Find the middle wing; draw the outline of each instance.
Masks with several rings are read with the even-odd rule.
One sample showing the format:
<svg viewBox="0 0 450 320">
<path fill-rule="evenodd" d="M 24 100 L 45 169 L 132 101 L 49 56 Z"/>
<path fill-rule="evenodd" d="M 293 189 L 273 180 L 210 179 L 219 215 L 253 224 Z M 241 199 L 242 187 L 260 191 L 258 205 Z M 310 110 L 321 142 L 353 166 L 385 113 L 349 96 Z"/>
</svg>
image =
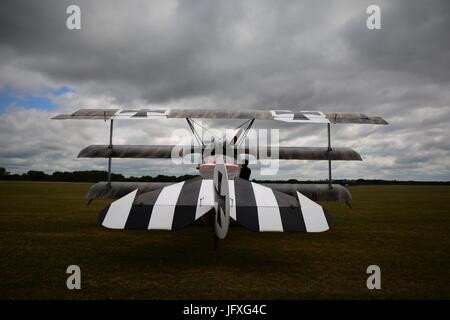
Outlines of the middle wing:
<svg viewBox="0 0 450 320">
<path fill-rule="evenodd" d="M 239 155 L 245 157 L 250 156 L 256 159 L 267 159 L 276 158 L 282 160 L 332 160 L 361 161 L 362 159 L 358 152 L 350 148 L 340 147 L 335 147 L 330 151 L 325 147 L 307 147 L 281 146 L 276 148 L 277 154 L 271 154 L 268 152 L 274 149 L 269 146 L 255 148 L 232 147 L 227 151 L 229 155 Z M 183 157 L 189 155 L 197 154 L 201 155 L 203 150 L 202 146 L 156 145 L 114 145 L 111 147 L 107 145 L 91 145 L 79 151 L 78 158 L 153 158 L 166 159 Z"/>
</svg>

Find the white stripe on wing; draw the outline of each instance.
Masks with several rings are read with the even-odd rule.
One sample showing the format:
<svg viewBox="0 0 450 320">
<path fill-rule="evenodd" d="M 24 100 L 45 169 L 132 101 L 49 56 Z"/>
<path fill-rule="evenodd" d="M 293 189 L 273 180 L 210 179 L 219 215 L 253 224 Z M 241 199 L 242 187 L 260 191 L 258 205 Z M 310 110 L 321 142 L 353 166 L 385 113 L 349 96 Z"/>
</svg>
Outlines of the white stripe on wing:
<svg viewBox="0 0 450 320">
<path fill-rule="evenodd" d="M 138 190 L 136 189 L 123 197 L 111 203 L 107 213 L 102 223 L 102 225 L 108 228 L 115 229 L 122 229 L 124 228 L 132 206 Z"/>
<path fill-rule="evenodd" d="M 282 223 L 279 208 L 273 190 L 269 188 L 252 182 L 252 186 L 254 193 L 257 206 L 259 225 L 260 231 L 283 231 Z"/>
<path fill-rule="evenodd" d="M 322 207 L 318 204 L 308 198 L 297 191 L 297 195 L 301 206 L 301 211 L 303 216 L 307 232 L 321 232 L 325 231 L 329 229 L 328 223 L 326 219 L 325 214 Z"/>
<path fill-rule="evenodd" d="M 236 204 L 235 187 L 235 183 L 234 185 L 235 180 L 229 180 L 229 188 L 230 206 L 230 217 L 236 220 Z"/>
<path fill-rule="evenodd" d="M 203 179 L 202 182 L 199 193 L 199 195 L 197 203 L 195 219 L 199 218 L 210 210 L 214 207 L 214 189 L 213 180 L 211 179 Z"/>
<path fill-rule="evenodd" d="M 170 230 L 172 226 L 175 208 L 182 188 L 185 182 L 181 182 L 163 188 L 160 193 L 153 207 L 152 213 L 150 219 L 148 229 Z"/>
</svg>

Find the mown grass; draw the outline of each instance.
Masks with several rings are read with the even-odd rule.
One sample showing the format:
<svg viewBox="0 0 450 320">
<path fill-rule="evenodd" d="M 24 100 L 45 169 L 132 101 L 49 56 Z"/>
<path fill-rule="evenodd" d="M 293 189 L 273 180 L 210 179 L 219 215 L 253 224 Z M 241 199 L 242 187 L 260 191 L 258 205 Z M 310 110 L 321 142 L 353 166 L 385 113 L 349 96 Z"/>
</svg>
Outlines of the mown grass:
<svg viewBox="0 0 450 320">
<path fill-rule="evenodd" d="M 239 227 L 232 227 L 226 240 L 220 243 L 218 262 L 214 263 L 211 229 L 206 227 L 193 226 L 177 232 L 115 231 L 102 228 L 97 224 L 97 213 L 107 202 L 97 201 L 86 207 L 85 195 L 91 184 L 80 183 L 34 182 L 0 182 L 0 298 L 7 299 L 81 299 L 111 298 L 136 299 L 319 299 L 351 298 L 373 299 L 384 298 L 406 299 L 415 298 L 450 298 L 450 186 L 359 186 L 350 188 L 354 198 L 353 209 L 337 203 L 324 204 L 332 213 L 335 224 L 331 231 L 319 234 L 279 233 L 255 233 Z M 382 290 L 368 290 L 366 286 L 366 267 L 372 264 L 380 265 L 382 272 Z M 72 264 L 80 265 L 82 273 L 82 290 L 68 290 L 66 286 L 66 267 Z"/>
</svg>

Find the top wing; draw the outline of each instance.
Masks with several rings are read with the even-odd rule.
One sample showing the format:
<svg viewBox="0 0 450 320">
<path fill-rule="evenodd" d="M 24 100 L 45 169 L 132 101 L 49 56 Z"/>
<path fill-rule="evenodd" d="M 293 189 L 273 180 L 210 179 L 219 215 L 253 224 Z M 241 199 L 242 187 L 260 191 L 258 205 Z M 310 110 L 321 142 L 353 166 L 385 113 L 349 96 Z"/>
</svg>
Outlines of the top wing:
<svg viewBox="0 0 450 320">
<path fill-rule="evenodd" d="M 342 123 L 365 124 L 369 124 L 386 125 L 389 123 L 381 117 L 375 116 L 368 116 L 362 113 L 352 112 L 326 112 L 325 115 L 330 122 L 336 124 Z"/>
<path fill-rule="evenodd" d="M 265 110 L 232 110 L 224 108 L 219 110 L 209 109 L 81 109 L 70 114 L 60 114 L 52 118 L 57 120 L 74 119 L 97 119 L 101 120 L 116 119 L 146 119 L 187 118 L 220 119 L 245 119 L 268 120 L 276 120 L 285 122 L 304 123 L 354 123 L 377 124 L 388 124 L 385 120 L 380 117 L 371 117 L 361 113 L 338 112 L 330 113 L 315 111 Z"/>
</svg>

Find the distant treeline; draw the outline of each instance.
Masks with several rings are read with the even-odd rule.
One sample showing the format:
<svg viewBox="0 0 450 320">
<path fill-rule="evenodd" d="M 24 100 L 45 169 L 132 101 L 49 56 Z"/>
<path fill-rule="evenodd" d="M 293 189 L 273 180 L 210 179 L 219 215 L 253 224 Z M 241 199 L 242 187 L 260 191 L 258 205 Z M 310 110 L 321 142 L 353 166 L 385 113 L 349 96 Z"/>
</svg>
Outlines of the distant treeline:
<svg viewBox="0 0 450 320">
<path fill-rule="evenodd" d="M 11 174 L 4 168 L 0 168 L 0 180 L 19 181 L 55 181 L 78 182 L 91 182 L 106 181 L 109 174 L 105 171 L 92 170 L 88 171 L 61 172 L 57 171 L 52 174 L 46 174 L 45 172 L 32 170 L 22 174 Z M 405 181 L 391 180 L 369 179 L 357 179 L 353 180 L 345 179 L 332 180 L 334 184 L 351 185 L 438 185 L 450 185 L 450 181 L 438 182 L 440 181 Z M 197 175 L 169 176 L 165 175 L 134 177 L 126 177 L 121 174 L 111 173 L 111 181 L 153 182 L 179 182 L 194 178 Z M 293 179 L 287 180 L 254 180 L 255 182 L 272 183 L 300 183 L 304 184 L 315 183 L 328 183 L 328 180 L 312 180 L 304 181 Z"/>
<path fill-rule="evenodd" d="M 96 170 L 86 171 L 62 172 L 57 171 L 52 174 L 46 174 L 45 172 L 32 170 L 22 174 L 9 174 L 4 168 L 0 168 L 0 180 L 30 181 L 56 181 L 79 182 L 92 182 L 105 181 L 108 179 L 108 175 L 107 171 L 100 171 Z M 125 177 L 121 174 L 111 173 L 111 181 L 122 181 L 145 182 L 151 182 L 155 181 L 164 182 L 177 182 L 182 181 L 196 177 L 195 175 L 172 176 L 160 175 L 154 177 L 150 176 L 134 177 Z"/>
<path fill-rule="evenodd" d="M 370 179 L 353 179 L 355 180 L 347 179 L 337 179 L 332 181 L 333 184 L 350 185 L 450 185 L 450 181 L 410 181 L 392 180 Z M 295 179 L 291 179 L 286 181 L 280 180 L 254 180 L 255 182 L 266 183 L 290 183 L 313 184 L 327 184 L 329 180 L 314 180 L 300 181 Z"/>
</svg>

